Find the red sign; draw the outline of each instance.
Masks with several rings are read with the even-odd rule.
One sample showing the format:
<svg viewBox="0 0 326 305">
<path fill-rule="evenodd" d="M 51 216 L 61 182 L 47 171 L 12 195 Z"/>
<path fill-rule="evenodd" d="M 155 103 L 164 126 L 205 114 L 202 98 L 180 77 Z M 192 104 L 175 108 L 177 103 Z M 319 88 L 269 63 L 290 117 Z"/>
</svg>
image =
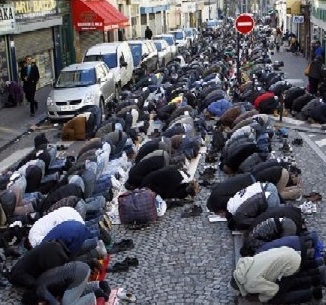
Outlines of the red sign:
<svg viewBox="0 0 326 305">
<path fill-rule="evenodd" d="M 250 33 L 253 29 L 255 25 L 254 19 L 249 15 L 247 14 L 241 14 L 236 18 L 235 22 L 235 26 L 237 31 L 242 34 L 246 34 Z"/>
</svg>

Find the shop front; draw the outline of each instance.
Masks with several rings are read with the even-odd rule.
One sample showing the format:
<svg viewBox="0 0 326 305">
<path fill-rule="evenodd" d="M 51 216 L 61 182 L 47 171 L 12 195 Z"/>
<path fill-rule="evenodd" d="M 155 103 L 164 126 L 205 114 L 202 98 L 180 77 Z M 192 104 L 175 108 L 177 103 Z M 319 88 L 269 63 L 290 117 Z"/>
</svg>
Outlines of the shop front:
<svg viewBox="0 0 326 305">
<path fill-rule="evenodd" d="M 15 13 L 12 5 L 0 5 L 0 88 L 3 88 L 5 82 L 11 80 L 11 75 L 10 50 L 10 46 L 9 42 L 8 35 L 14 33 L 16 29 Z"/>
<path fill-rule="evenodd" d="M 129 18 L 123 15 L 121 12 L 108 2 L 104 0 L 97 1 L 77 0 L 72 0 L 72 13 L 74 29 L 74 44 L 76 55 L 76 62 L 81 61 L 84 54 L 90 47 L 98 43 L 105 42 L 118 41 L 118 30 L 123 29 L 129 26 Z"/>
<path fill-rule="evenodd" d="M 38 88 L 51 84 L 56 72 L 55 67 L 61 62 L 60 49 L 60 44 L 58 30 L 59 26 L 62 25 L 62 19 L 57 10 L 57 4 L 56 0 L 23 0 L 21 1 L 11 1 L 15 9 L 16 25 L 16 30 L 14 34 L 10 36 L 10 45 L 14 52 L 16 62 L 13 68 L 15 71 L 15 80 L 19 80 L 20 70 L 24 62 L 24 58 L 29 54 L 34 59 L 39 69 L 40 75 L 40 80 L 38 84 Z"/>
<path fill-rule="evenodd" d="M 7 100 L 7 97 L 4 90 L 5 86 L 5 82 L 12 80 L 11 65 L 11 51 L 9 42 L 8 35 L 14 33 L 16 26 L 14 9 L 12 5 L 0 5 L 0 108 L 4 105 Z"/>
</svg>

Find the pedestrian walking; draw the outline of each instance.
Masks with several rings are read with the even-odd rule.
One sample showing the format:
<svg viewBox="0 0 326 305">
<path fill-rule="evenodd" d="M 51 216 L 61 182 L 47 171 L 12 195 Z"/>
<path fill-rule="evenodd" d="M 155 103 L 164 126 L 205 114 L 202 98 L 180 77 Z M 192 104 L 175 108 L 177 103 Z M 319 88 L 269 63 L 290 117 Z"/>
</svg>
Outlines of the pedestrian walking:
<svg viewBox="0 0 326 305">
<path fill-rule="evenodd" d="M 147 26 L 145 32 L 145 39 L 147 39 L 151 40 L 153 35 L 152 30 L 148 27 L 150 26 Z"/>
<path fill-rule="evenodd" d="M 29 55 L 25 57 L 25 61 L 24 65 L 21 70 L 21 79 L 23 82 L 23 89 L 25 94 L 26 100 L 29 102 L 30 106 L 30 113 L 31 117 L 35 117 L 35 111 L 37 110 L 38 106 L 37 101 L 36 103 L 35 98 L 36 86 L 38 82 L 40 77 L 38 68 L 31 56 L 29 56 Z"/>
</svg>

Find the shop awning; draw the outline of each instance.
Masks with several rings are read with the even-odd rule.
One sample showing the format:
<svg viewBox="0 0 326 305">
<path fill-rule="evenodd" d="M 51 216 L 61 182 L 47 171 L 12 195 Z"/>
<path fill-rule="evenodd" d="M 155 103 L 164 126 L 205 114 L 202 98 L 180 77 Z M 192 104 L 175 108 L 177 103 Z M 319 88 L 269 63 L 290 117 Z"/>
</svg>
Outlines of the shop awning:
<svg viewBox="0 0 326 305">
<path fill-rule="evenodd" d="M 125 16 L 118 10 L 106 0 L 72 0 L 73 23 L 77 31 L 91 31 L 89 30 L 107 31 L 115 29 L 122 28 L 129 26 L 129 19 Z"/>
</svg>

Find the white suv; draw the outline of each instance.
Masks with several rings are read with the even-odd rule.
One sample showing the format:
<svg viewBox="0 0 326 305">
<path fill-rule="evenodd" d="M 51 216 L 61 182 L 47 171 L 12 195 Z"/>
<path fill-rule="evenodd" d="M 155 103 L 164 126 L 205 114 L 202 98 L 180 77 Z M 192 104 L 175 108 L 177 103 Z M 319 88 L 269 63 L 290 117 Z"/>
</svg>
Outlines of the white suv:
<svg viewBox="0 0 326 305">
<path fill-rule="evenodd" d="M 47 114 L 49 119 L 52 120 L 69 119 L 75 116 L 75 114 L 84 108 L 91 105 L 95 105 L 99 106 L 104 114 L 105 106 L 110 100 L 114 98 L 115 90 L 115 84 L 114 77 L 107 66 L 104 62 L 97 61 L 95 62 L 89 62 L 74 64 L 64 68 L 60 73 L 58 80 L 55 83 L 53 89 L 50 93 L 47 100 Z"/>
</svg>

